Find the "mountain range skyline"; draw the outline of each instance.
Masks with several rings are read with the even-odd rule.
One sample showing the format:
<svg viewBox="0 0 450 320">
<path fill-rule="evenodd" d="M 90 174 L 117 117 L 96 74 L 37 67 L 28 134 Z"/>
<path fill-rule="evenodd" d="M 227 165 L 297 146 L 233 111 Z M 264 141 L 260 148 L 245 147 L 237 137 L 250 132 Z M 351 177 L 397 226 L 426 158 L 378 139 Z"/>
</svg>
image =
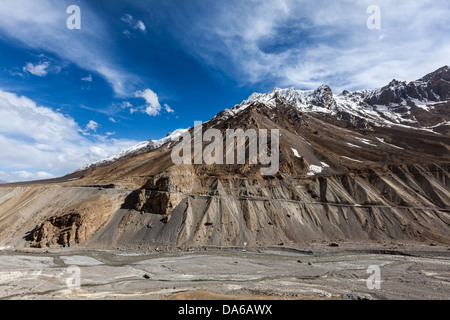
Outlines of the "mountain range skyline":
<svg viewBox="0 0 450 320">
<path fill-rule="evenodd" d="M 196 120 L 205 121 L 256 92 L 270 92 L 274 87 L 313 90 L 326 83 L 333 92 L 381 88 L 394 78 L 410 82 L 448 63 L 449 27 L 445 22 L 450 10 L 449 4 L 444 1 L 399 2 L 381 1 L 380 29 L 368 29 L 370 1 L 309 2 L 288 0 L 278 1 L 179 1 L 95 1 L 43 0 L 38 2 L 3 0 L 0 12 L 0 60 L 3 66 L 0 76 L 0 179 L 10 181 L 43 179 L 61 176 L 85 165 L 117 154 L 143 141 L 161 139 L 174 130 L 191 126 Z M 81 29 L 68 29 L 66 24 L 71 15 L 66 10 L 74 4 L 80 8 Z"/>
<path fill-rule="evenodd" d="M 410 129 L 427 131 L 438 135 L 443 134 L 448 135 L 450 128 L 450 118 L 446 110 L 448 101 L 450 97 L 450 67 L 444 66 L 414 81 L 409 82 L 394 80 L 384 87 L 372 90 L 366 90 L 351 92 L 345 90 L 340 94 L 334 95 L 330 87 L 324 84 L 315 90 L 306 91 L 298 90 L 292 87 L 285 89 L 275 88 L 269 93 L 253 93 L 249 98 L 238 104 L 224 110 L 205 123 L 216 120 L 225 121 L 237 115 L 253 105 L 258 103 L 275 108 L 279 102 L 280 98 L 291 104 L 298 110 L 305 113 L 313 113 L 329 115 L 339 120 L 346 120 L 358 127 L 370 130 L 372 126 L 381 127 L 389 127 L 396 126 Z M 152 151 L 168 144 L 177 143 L 185 133 L 189 131 L 193 126 L 183 129 L 178 129 L 161 139 L 144 141 L 113 156 L 91 163 L 87 164 L 75 171 L 81 171 L 96 167 L 110 164 L 124 158 Z"/>
</svg>

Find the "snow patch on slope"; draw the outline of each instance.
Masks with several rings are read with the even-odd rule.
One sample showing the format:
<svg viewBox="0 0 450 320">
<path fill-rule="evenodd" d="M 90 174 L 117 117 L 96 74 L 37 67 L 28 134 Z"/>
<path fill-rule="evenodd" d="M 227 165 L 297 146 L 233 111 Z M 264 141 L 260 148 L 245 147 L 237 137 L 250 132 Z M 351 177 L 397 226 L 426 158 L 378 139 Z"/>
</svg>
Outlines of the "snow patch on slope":
<svg viewBox="0 0 450 320">
<path fill-rule="evenodd" d="M 295 156 L 299 158 L 302 158 L 299 154 L 297 150 L 292 148 L 290 149 L 293 151 L 294 155 Z"/>
<path fill-rule="evenodd" d="M 378 146 L 372 143 L 371 142 L 370 140 L 358 137 L 354 137 L 358 140 L 367 145 L 373 146 L 377 147 L 375 146 Z"/>
<path fill-rule="evenodd" d="M 364 163 L 362 161 L 354 159 L 344 156 L 342 156 L 342 158 L 352 161 L 360 163 Z"/>
<path fill-rule="evenodd" d="M 322 172 L 325 168 L 329 168 L 329 165 L 323 162 L 321 162 L 321 166 L 315 165 L 310 165 L 309 168 L 309 172 L 306 174 L 309 176 L 314 176 L 318 174 L 322 173 Z"/>
<path fill-rule="evenodd" d="M 323 167 L 315 165 L 310 165 L 309 168 L 310 171 L 306 174 L 309 176 L 313 176 L 317 174 L 320 174 L 322 172 L 323 168 Z"/>
<path fill-rule="evenodd" d="M 359 148 L 361 149 L 363 147 L 360 147 L 360 146 L 349 143 L 346 144 L 350 146 L 350 147 Z"/>
</svg>

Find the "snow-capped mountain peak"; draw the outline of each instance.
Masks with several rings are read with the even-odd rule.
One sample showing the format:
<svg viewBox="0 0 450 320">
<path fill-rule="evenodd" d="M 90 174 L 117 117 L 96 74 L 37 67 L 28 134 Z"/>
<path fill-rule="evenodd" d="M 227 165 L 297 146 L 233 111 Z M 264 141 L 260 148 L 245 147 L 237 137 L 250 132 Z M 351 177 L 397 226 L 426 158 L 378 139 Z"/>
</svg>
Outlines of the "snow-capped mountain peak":
<svg viewBox="0 0 450 320">
<path fill-rule="evenodd" d="M 189 129 L 178 129 L 171 133 L 167 134 L 167 136 L 161 139 L 157 140 L 150 139 L 149 141 L 145 141 L 137 144 L 115 155 L 109 157 L 102 160 L 91 163 L 84 166 L 75 172 L 82 171 L 98 166 L 109 164 L 123 158 L 140 154 L 154 150 L 159 148 L 168 143 L 173 141 L 177 141 L 182 134 L 189 130 Z"/>
<path fill-rule="evenodd" d="M 216 115 L 213 120 L 220 122 L 236 116 L 249 107 L 262 105 L 270 109 L 276 108 L 280 105 L 289 104 L 302 113 L 313 113 L 317 115 L 331 117 L 354 125 L 365 130 L 375 127 L 390 127 L 395 126 L 418 130 L 424 130 L 437 134 L 449 132 L 450 120 L 449 108 L 450 104 L 450 68 L 445 66 L 415 81 L 407 82 L 393 79 L 388 85 L 381 88 L 372 90 L 346 91 L 339 95 L 334 95 L 331 88 L 325 84 L 314 90 L 297 90 L 293 86 L 285 89 L 275 88 L 267 93 L 254 93 L 241 103 L 223 111 Z M 77 171 L 85 170 L 95 166 L 111 163 L 122 158 L 147 152 L 161 147 L 169 142 L 174 141 L 189 129 L 179 129 L 159 140 L 151 140 L 140 143 L 118 154 L 108 158 L 85 166 Z"/>
<path fill-rule="evenodd" d="M 276 108 L 278 99 L 283 99 L 297 108 L 300 112 L 336 115 L 338 119 L 347 119 L 352 122 L 364 123 L 365 128 L 371 125 L 380 126 L 403 126 L 415 129 L 431 130 L 430 127 L 443 125 L 448 126 L 448 116 L 442 115 L 440 111 L 438 116 L 444 116 L 441 122 L 436 123 L 435 106 L 440 103 L 444 104 L 450 101 L 450 68 L 445 66 L 415 81 L 410 82 L 393 80 L 387 85 L 381 88 L 372 90 L 361 90 L 352 92 L 346 91 L 339 95 L 334 95 L 331 88 L 325 84 L 314 90 L 297 90 L 293 87 L 284 89 L 274 88 L 270 93 L 253 93 L 248 99 L 237 105 L 220 113 L 215 117 L 225 120 L 236 115 L 255 103 L 260 103 L 269 108 Z"/>
</svg>

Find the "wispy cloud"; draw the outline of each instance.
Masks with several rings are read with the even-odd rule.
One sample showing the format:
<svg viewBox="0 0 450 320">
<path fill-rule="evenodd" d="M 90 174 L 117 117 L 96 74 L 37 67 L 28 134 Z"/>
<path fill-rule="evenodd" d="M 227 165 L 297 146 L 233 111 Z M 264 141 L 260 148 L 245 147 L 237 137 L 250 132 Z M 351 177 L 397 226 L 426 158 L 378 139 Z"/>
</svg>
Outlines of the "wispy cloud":
<svg viewBox="0 0 450 320">
<path fill-rule="evenodd" d="M 90 82 L 94 81 L 93 80 L 92 75 L 89 75 L 80 79 L 83 81 Z"/>
<path fill-rule="evenodd" d="M 121 18 L 121 20 L 127 24 L 127 26 L 134 30 L 140 30 L 141 32 L 146 33 L 146 27 L 144 23 L 140 20 L 134 18 L 132 15 L 128 14 L 124 14 Z M 131 36 L 131 32 L 128 30 L 124 30 L 123 32 L 127 37 Z"/>
<path fill-rule="evenodd" d="M 47 75 L 48 73 L 49 62 L 37 63 L 39 64 L 33 64 L 28 62 L 23 68 L 23 71 L 31 74 L 36 76 L 43 77 Z"/>
<path fill-rule="evenodd" d="M 210 2 L 196 1 L 174 7 L 162 19 L 170 17 L 172 34 L 190 54 L 214 71 L 219 70 L 243 85 L 262 85 L 295 86 L 301 89 L 312 89 L 325 82 L 338 90 L 378 87 L 395 78 L 413 80 L 450 62 L 450 29 L 446 20 L 450 13 L 450 4 L 445 0 L 401 1 L 377 0 L 381 10 L 381 30 L 369 30 L 366 25 L 368 17 L 367 8 L 373 4 L 373 0 L 317 1 L 295 0 L 231 0 Z"/>
<path fill-rule="evenodd" d="M 45 0 L 36 1 L 22 0 L 2 0 L 0 14 L 0 32 L 27 47 L 52 53 L 63 59 L 71 62 L 86 70 L 90 70 L 104 77 L 111 86 L 118 97 L 131 96 L 141 84 L 140 78 L 126 70 L 116 59 L 114 55 L 114 38 L 110 33 L 109 26 L 104 20 L 91 10 L 88 2 L 84 2 L 81 9 L 83 23 L 81 30 L 68 30 L 66 26 L 67 15 L 65 10 L 69 4 L 65 1 Z M 46 69 L 42 67 L 35 71 L 43 75 Z"/>
<path fill-rule="evenodd" d="M 164 109 L 165 107 L 166 112 L 170 113 L 174 113 L 175 112 L 168 104 L 164 104 Z"/>
</svg>

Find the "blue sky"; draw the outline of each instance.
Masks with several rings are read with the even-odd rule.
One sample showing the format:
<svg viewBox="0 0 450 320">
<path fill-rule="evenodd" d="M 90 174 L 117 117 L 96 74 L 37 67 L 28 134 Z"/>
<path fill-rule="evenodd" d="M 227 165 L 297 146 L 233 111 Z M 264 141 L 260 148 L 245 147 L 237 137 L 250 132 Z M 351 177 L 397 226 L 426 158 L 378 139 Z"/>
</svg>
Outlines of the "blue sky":
<svg viewBox="0 0 450 320">
<path fill-rule="evenodd" d="M 136 1 L 98 0 L 0 0 L 0 180 L 28 180 L 64 175 L 88 163 L 107 157 L 144 140 L 161 138 L 171 131 L 192 126 L 195 120 L 208 120 L 223 109 L 239 103 L 252 93 L 269 91 L 274 87 L 295 87 L 299 89 L 314 89 L 324 83 L 329 84 L 335 92 L 380 87 L 393 79 L 414 80 L 444 65 L 450 64 L 450 36 L 448 20 L 450 5 L 447 1 L 359 1 L 353 0 L 331 1 L 271 0 L 144 0 Z M 69 16 L 65 11 L 69 5 L 78 5 L 81 11 L 81 30 L 69 30 L 65 24 Z M 381 8 L 381 30 L 369 30 L 366 25 L 368 6 L 374 4 Z"/>
</svg>

